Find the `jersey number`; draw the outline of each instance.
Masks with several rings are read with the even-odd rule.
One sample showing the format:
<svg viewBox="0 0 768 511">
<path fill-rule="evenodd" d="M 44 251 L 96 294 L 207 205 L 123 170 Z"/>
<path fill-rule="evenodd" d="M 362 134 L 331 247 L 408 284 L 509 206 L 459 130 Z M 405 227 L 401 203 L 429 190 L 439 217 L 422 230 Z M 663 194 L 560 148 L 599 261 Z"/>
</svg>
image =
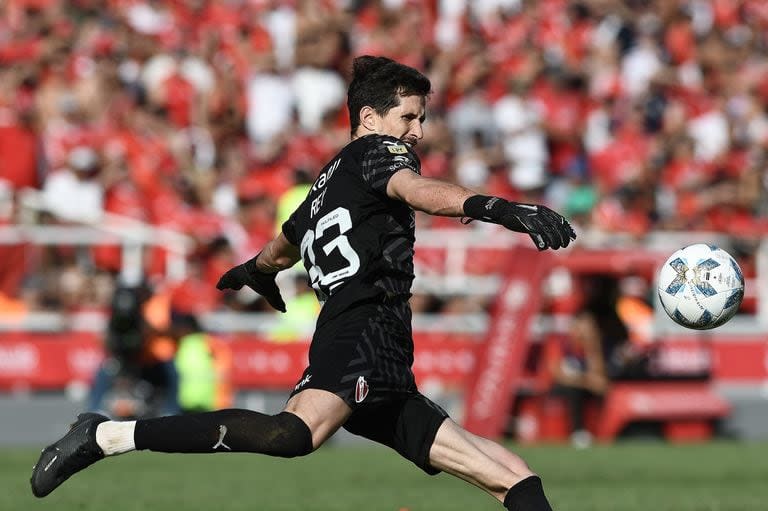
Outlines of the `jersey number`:
<svg viewBox="0 0 768 511">
<path fill-rule="evenodd" d="M 300 248 L 302 256 L 309 264 L 308 274 L 313 288 L 320 290 L 320 286 L 326 286 L 330 290 L 341 284 L 340 280 L 354 275 L 360 269 L 360 260 L 358 255 L 351 246 L 345 233 L 353 227 L 350 214 L 346 208 L 338 207 L 325 215 L 318 220 L 314 230 L 307 231 L 302 240 Z M 329 256 L 334 249 L 338 249 L 340 254 L 347 262 L 346 266 L 326 274 L 327 268 L 323 269 L 318 261 L 313 247 L 315 240 L 321 240 L 327 229 L 335 225 L 339 226 L 339 231 L 337 235 L 331 238 L 321 247 L 325 256 Z"/>
</svg>

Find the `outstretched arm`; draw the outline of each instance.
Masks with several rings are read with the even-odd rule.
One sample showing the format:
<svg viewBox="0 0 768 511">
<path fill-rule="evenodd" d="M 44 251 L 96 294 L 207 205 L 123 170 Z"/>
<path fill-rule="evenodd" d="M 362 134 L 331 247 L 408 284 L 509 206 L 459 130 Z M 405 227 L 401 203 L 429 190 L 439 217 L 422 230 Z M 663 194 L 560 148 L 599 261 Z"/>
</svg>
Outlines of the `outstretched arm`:
<svg viewBox="0 0 768 511">
<path fill-rule="evenodd" d="M 391 177 L 387 185 L 387 195 L 391 198 L 405 202 L 413 208 L 433 215 L 455 217 L 467 216 L 464 210 L 464 201 L 478 193 L 450 182 L 423 177 L 409 169 L 404 169 L 399 171 Z"/>
<path fill-rule="evenodd" d="M 499 224 L 513 231 L 529 234 L 539 250 L 556 249 L 568 246 L 577 236 L 565 218 L 545 206 L 540 205 L 511 202 L 499 197 L 486 196 L 480 195 L 464 187 L 440 180 L 425 178 L 409 169 L 402 169 L 391 176 L 387 185 L 387 196 L 405 202 L 415 209 L 435 215 L 448 216 L 463 216 L 487 222 Z"/>
</svg>

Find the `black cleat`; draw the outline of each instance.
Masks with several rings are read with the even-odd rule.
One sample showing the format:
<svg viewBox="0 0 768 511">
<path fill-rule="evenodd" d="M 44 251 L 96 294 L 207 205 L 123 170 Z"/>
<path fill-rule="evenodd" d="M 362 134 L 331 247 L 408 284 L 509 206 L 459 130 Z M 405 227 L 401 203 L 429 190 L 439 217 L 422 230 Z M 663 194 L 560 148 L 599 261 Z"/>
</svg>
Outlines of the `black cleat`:
<svg viewBox="0 0 768 511">
<path fill-rule="evenodd" d="M 33 494 L 37 497 L 42 498 L 50 493 L 74 474 L 103 458 L 104 454 L 101 448 L 97 445 L 95 435 L 98 424 L 108 420 L 105 416 L 94 413 L 85 413 L 78 415 L 76 422 L 71 425 L 70 429 L 61 439 L 42 450 L 39 460 L 33 468 L 32 476 L 30 481 Z"/>
</svg>

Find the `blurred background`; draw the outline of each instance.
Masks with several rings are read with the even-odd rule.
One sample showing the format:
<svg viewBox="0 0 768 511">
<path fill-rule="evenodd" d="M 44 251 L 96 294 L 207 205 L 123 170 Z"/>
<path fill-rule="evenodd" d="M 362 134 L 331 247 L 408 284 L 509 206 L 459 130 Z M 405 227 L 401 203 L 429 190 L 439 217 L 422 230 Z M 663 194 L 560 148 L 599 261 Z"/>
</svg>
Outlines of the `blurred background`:
<svg viewBox="0 0 768 511">
<path fill-rule="evenodd" d="M 125 418 L 236 406 L 276 412 L 301 374 L 318 306 L 300 270 L 279 275 L 289 313 L 277 315 L 252 292 L 222 293 L 214 288 L 221 273 L 255 255 L 303 198 L 322 165 L 350 140 L 345 93 L 355 55 L 385 55 L 424 71 L 433 82 L 424 139 L 418 146 L 423 175 L 445 178 L 484 193 L 545 204 L 569 217 L 579 236 L 574 246 L 556 253 L 537 253 L 528 239 L 491 225 L 418 215 L 414 297 L 415 370 L 420 387 L 475 432 L 525 443 L 569 443 L 579 448 L 635 435 L 685 443 L 715 438 L 768 439 L 768 5 L 764 0 L 480 0 L 232 0 L 215 2 L 204 0 L 0 0 L 0 408 L 3 445 L 42 445 L 58 435 L 77 410 L 94 409 Z M 655 278 L 660 264 L 675 250 L 696 241 L 719 245 L 737 258 L 746 278 L 746 297 L 736 318 L 714 331 L 690 331 L 671 323 L 657 302 Z"/>
</svg>

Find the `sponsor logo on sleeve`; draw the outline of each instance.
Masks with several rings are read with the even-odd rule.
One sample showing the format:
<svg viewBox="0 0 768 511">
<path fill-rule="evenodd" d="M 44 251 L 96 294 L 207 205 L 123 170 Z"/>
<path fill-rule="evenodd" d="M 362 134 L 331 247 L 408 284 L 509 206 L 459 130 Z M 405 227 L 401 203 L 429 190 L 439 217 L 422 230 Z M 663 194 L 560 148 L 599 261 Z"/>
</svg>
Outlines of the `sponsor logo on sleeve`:
<svg viewBox="0 0 768 511">
<path fill-rule="evenodd" d="M 412 164 L 411 166 L 410 163 L 404 162 L 395 162 L 395 163 L 389 166 L 388 169 L 391 172 L 393 172 L 403 168 L 409 168 L 409 169 L 413 170 Z"/>
<path fill-rule="evenodd" d="M 387 149 L 390 153 L 397 154 L 407 154 L 407 148 L 403 145 L 398 145 L 400 144 L 396 145 L 387 145 Z"/>
</svg>

